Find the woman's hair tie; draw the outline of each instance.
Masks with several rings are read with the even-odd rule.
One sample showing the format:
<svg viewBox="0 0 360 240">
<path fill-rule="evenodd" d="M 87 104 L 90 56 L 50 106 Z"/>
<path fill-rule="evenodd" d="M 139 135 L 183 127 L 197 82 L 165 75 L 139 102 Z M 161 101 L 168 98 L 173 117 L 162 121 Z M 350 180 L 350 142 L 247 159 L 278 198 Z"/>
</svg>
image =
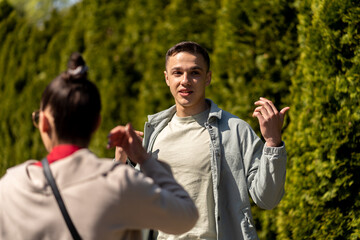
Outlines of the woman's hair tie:
<svg viewBox="0 0 360 240">
<path fill-rule="evenodd" d="M 82 75 L 86 73 L 88 69 L 89 68 L 85 65 L 81 66 L 81 65 L 79 66 L 74 69 L 68 69 L 67 71 L 71 76 Z"/>
</svg>

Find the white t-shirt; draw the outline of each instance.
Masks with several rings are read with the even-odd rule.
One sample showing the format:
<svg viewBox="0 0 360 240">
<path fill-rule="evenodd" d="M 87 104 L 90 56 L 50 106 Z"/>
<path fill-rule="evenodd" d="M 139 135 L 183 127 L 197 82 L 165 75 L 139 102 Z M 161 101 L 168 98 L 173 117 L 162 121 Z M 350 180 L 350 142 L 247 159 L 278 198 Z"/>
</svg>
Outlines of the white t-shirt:
<svg viewBox="0 0 360 240">
<path fill-rule="evenodd" d="M 159 134 L 155 141 L 153 149 L 153 154 L 170 165 L 174 176 L 178 183 L 183 186 L 195 203 L 199 212 L 199 219 L 194 228 L 185 234 L 179 235 L 168 235 L 160 231 L 157 239 L 216 239 L 216 228 L 215 223 L 213 190 L 210 159 L 210 135 L 204 125 L 207 119 L 209 113 L 209 109 L 194 116 L 186 117 L 179 117 L 175 115 L 165 128 Z"/>
</svg>

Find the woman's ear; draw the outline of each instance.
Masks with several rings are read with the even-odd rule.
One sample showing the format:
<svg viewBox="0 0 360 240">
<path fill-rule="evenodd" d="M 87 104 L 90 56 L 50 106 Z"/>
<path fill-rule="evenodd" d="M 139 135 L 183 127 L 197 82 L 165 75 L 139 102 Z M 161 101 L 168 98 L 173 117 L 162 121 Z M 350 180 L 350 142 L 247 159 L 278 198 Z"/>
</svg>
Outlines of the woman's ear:
<svg viewBox="0 0 360 240">
<path fill-rule="evenodd" d="M 45 114 L 43 113 L 45 112 L 40 112 L 39 127 L 40 131 L 48 133 L 49 132 L 51 128 L 49 120 Z"/>
<path fill-rule="evenodd" d="M 39 121 L 39 131 L 44 145 L 48 152 L 50 152 L 52 149 L 54 145 L 54 138 L 55 134 L 53 131 L 53 126 L 51 125 L 49 117 L 44 114 L 46 113 L 42 111 L 40 112 Z"/>
</svg>

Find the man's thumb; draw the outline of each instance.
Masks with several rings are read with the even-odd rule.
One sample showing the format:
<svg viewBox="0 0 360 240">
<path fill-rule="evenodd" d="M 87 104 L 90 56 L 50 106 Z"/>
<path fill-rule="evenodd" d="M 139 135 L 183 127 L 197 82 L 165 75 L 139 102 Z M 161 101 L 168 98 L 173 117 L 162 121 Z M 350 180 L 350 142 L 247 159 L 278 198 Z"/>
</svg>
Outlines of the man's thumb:
<svg viewBox="0 0 360 240">
<path fill-rule="evenodd" d="M 287 107 L 283 108 L 280 112 L 282 115 L 286 115 L 285 114 L 290 108 L 291 107 Z"/>
</svg>

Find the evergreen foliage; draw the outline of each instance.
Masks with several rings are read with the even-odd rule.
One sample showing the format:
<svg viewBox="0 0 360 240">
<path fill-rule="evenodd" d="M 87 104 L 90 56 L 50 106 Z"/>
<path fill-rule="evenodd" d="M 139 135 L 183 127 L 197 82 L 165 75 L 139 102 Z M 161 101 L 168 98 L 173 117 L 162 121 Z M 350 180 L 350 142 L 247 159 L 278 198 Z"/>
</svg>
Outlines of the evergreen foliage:
<svg viewBox="0 0 360 240">
<path fill-rule="evenodd" d="M 178 42 L 188 40 L 196 41 L 208 48 L 212 48 L 210 42 L 213 37 L 214 28 L 216 19 L 217 1 L 194 1 L 172 0 L 162 9 L 157 9 L 157 16 L 163 16 L 157 19 L 150 28 L 151 33 L 149 43 L 143 46 L 145 54 L 144 59 L 139 61 L 145 61 L 145 68 L 143 78 L 141 82 L 137 108 L 140 114 L 141 125 L 137 122 L 137 126 L 143 126 L 144 121 L 146 120 L 145 116 L 150 113 L 154 113 L 169 107 L 175 103 L 166 84 L 164 76 L 165 64 L 165 55 L 167 50 L 172 46 Z"/>
<path fill-rule="evenodd" d="M 273 100 L 278 107 L 282 107 L 289 90 L 290 80 L 295 70 L 295 61 L 298 55 L 297 38 L 297 23 L 296 12 L 291 1 L 227 1 L 223 0 L 219 13 L 216 31 L 213 59 L 213 79 L 211 93 L 219 104 L 236 115 L 249 122 L 254 126 L 257 126 L 257 120 L 251 117 L 254 107 L 253 103 L 260 97 L 267 97 Z"/>
<path fill-rule="evenodd" d="M 6 169 L 31 158 L 40 159 L 46 155 L 37 129 L 32 126 L 31 112 L 39 108 L 41 94 L 48 83 L 64 69 L 70 54 L 75 51 L 82 53 L 89 67 L 89 77 L 100 89 L 102 100 L 102 123 L 89 148 L 101 157 L 114 157 L 114 151 L 105 149 L 108 131 L 116 125 L 131 122 L 141 131 L 147 116 L 175 104 L 164 80 L 165 54 L 168 48 L 180 41 L 189 40 L 198 42 L 208 49 L 211 57 L 212 82 L 207 91 L 207 96 L 215 101 L 219 106 L 249 122 L 260 135 L 257 120 L 251 117 L 254 107 L 253 103 L 261 96 L 272 99 L 278 108 L 291 106 L 284 130 L 284 137 L 289 155 L 286 194 L 278 207 L 271 211 L 252 208 L 259 239 L 360 239 L 360 155 L 359 150 L 360 128 L 359 85 L 360 61 L 360 2 L 348 0 L 242 0 L 151 0 L 83 0 L 68 8 L 58 8 L 44 13 L 41 28 L 17 7 L 5 0 L 0 1 L 0 154 L 0 176 L 4 175 Z M 67 2 L 58 0 L 51 3 Z"/>
<path fill-rule="evenodd" d="M 29 22 L 36 24 L 41 27 L 44 22 L 44 21 L 48 20 L 51 15 L 51 11 L 54 9 L 59 9 L 64 8 L 70 5 L 70 1 L 68 0 L 7 0 L 17 11 L 20 15 L 24 16 Z"/>
<path fill-rule="evenodd" d="M 336 1 L 326 0 L 298 1 L 299 21 L 299 39 L 301 56 L 298 62 L 296 74 L 292 80 L 291 93 L 292 102 L 290 115 L 292 120 L 285 134 L 290 162 L 288 169 L 286 195 L 280 205 L 279 215 L 277 219 L 278 233 L 278 239 L 360 239 L 360 233 L 360 127 L 360 89 L 359 85 L 360 69 L 360 4 L 349 0 Z"/>
<path fill-rule="evenodd" d="M 257 118 L 252 118 L 254 103 L 260 97 L 266 97 L 273 100 L 278 108 L 283 108 L 288 94 L 291 78 L 295 71 L 295 61 L 298 55 L 297 36 L 297 23 L 296 12 L 292 1 L 229 1 L 223 0 L 219 9 L 215 40 L 214 52 L 212 57 L 213 63 L 213 78 L 210 90 L 210 95 L 220 106 L 250 123 L 260 136 Z M 260 239 L 272 238 L 275 234 L 271 227 L 274 223 L 275 218 L 270 210 L 263 212 L 254 205 L 252 209 Z"/>
</svg>

